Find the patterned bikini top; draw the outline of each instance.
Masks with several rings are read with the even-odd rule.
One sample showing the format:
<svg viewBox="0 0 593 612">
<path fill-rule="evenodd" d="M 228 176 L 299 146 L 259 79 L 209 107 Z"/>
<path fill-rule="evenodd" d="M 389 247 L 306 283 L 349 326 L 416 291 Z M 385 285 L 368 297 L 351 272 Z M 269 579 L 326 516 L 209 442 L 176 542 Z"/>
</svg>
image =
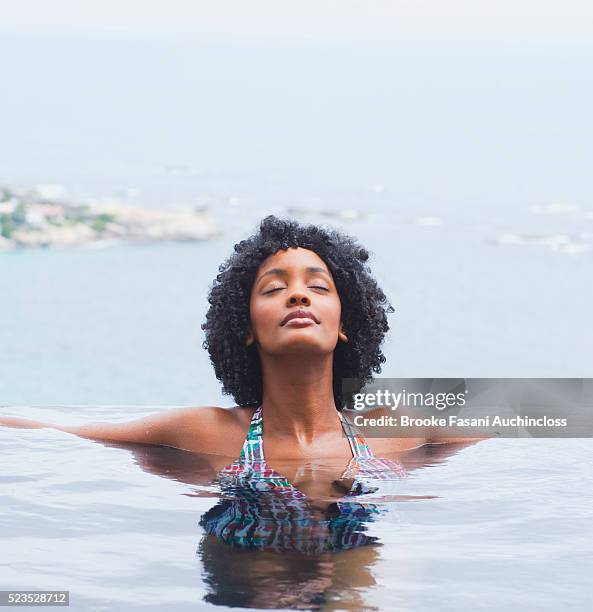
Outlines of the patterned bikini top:
<svg viewBox="0 0 593 612">
<path fill-rule="evenodd" d="M 240 454 L 240 459 L 249 462 L 264 462 L 263 439 L 263 407 L 259 406 L 255 411 L 252 417 L 249 429 Z M 344 431 L 349 441 L 353 456 L 359 458 L 369 458 L 373 456 L 372 451 L 363 438 L 354 429 L 351 423 L 343 417 L 341 413 L 338 413 L 340 417 Z"/>
<path fill-rule="evenodd" d="M 406 475 L 405 470 L 401 464 L 392 460 L 375 457 L 371 449 L 365 440 L 345 416 L 338 412 L 344 432 L 347 437 L 353 456 L 340 479 L 353 478 L 358 479 L 365 477 L 392 480 L 394 476 L 401 477 Z M 263 439 L 263 407 L 259 406 L 254 412 L 247 435 L 238 460 L 229 465 L 219 473 L 219 478 L 228 475 L 236 475 L 243 474 L 259 480 L 270 480 L 277 481 L 284 479 L 289 484 L 286 478 L 280 475 L 267 464 L 264 454 Z M 347 493 L 350 495 L 363 493 L 358 488 Z"/>
</svg>

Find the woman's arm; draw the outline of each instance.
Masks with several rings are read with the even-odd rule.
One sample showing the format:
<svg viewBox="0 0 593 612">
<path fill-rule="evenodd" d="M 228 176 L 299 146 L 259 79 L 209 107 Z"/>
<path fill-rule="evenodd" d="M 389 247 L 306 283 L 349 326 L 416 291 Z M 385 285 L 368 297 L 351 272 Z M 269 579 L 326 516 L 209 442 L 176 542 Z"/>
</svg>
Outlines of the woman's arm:
<svg viewBox="0 0 593 612">
<path fill-rule="evenodd" d="M 216 422 L 219 412 L 226 409 L 212 407 L 201 408 L 181 408 L 151 415 L 128 422 L 122 423 L 97 423 L 75 426 L 66 426 L 56 425 L 15 417 L 0 416 L 0 426 L 20 428 L 51 428 L 77 435 L 81 437 L 100 440 L 151 444 L 183 448 L 182 444 L 185 440 L 188 429 L 200 428 L 201 436 L 193 437 L 194 446 L 193 450 L 200 451 L 196 446 L 200 440 L 207 442 L 216 429 Z"/>
<path fill-rule="evenodd" d="M 14 417 L 0 416 L 0 426 L 12 427 L 17 428 L 36 428 L 53 427 L 47 424 L 31 420 Z"/>
</svg>

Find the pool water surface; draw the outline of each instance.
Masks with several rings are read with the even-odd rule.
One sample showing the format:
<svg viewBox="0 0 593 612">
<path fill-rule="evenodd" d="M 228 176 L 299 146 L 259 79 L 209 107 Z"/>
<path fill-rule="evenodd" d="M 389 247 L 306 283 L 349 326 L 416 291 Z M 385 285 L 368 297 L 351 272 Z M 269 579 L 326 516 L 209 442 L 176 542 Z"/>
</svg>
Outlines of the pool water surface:
<svg viewBox="0 0 593 612">
<path fill-rule="evenodd" d="M 456 610 L 460 609 L 587 610 L 593 606 L 591 579 L 593 564 L 592 440 L 496 439 L 469 445 L 428 445 L 397 458 L 403 470 L 367 480 L 362 494 L 346 494 L 348 486 L 330 488 L 341 468 L 334 462 L 310 462 L 284 467 L 300 485 L 264 491 L 216 481 L 217 465 L 225 460 L 164 447 L 95 442 L 50 429 L 25 430 L 0 427 L 0 531 L 1 539 L 0 589 L 69 590 L 72 610 L 197 610 L 221 607 L 340 610 Z M 86 407 L 73 414 L 71 408 L 6 408 L 1 413 L 57 423 L 127 420 L 155 412 L 144 407 Z"/>
</svg>

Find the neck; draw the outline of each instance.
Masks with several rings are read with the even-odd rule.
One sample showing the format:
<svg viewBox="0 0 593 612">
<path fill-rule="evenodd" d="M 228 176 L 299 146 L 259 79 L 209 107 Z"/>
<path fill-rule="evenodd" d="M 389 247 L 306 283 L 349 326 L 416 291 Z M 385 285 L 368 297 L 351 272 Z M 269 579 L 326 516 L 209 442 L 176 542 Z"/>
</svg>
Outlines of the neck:
<svg viewBox="0 0 593 612">
<path fill-rule="evenodd" d="M 333 354 L 316 356 L 307 355 L 275 356 L 262 356 L 263 398 L 262 404 L 265 416 L 266 431 L 270 431 L 278 438 L 287 437 L 299 439 L 309 444 L 317 436 L 341 428 L 340 420 L 336 407 L 333 392 Z"/>
</svg>

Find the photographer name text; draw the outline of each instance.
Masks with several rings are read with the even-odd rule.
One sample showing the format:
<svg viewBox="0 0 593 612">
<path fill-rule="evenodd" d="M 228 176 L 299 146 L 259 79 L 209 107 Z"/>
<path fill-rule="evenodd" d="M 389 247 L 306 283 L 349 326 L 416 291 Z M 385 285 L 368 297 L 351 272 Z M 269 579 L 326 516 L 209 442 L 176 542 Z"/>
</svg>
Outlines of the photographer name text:
<svg viewBox="0 0 593 612">
<path fill-rule="evenodd" d="M 477 428 L 500 427 L 566 427 L 568 423 L 567 418 L 557 418 L 544 416 L 540 417 L 527 417 L 518 415 L 510 417 L 505 417 L 496 415 L 492 417 L 462 417 L 458 415 L 451 415 L 444 417 L 431 416 L 427 417 L 416 417 L 407 415 L 391 416 L 383 416 L 372 418 L 359 414 L 353 417 L 354 424 L 358 427 L 473 427 Z"/>
</svg>

